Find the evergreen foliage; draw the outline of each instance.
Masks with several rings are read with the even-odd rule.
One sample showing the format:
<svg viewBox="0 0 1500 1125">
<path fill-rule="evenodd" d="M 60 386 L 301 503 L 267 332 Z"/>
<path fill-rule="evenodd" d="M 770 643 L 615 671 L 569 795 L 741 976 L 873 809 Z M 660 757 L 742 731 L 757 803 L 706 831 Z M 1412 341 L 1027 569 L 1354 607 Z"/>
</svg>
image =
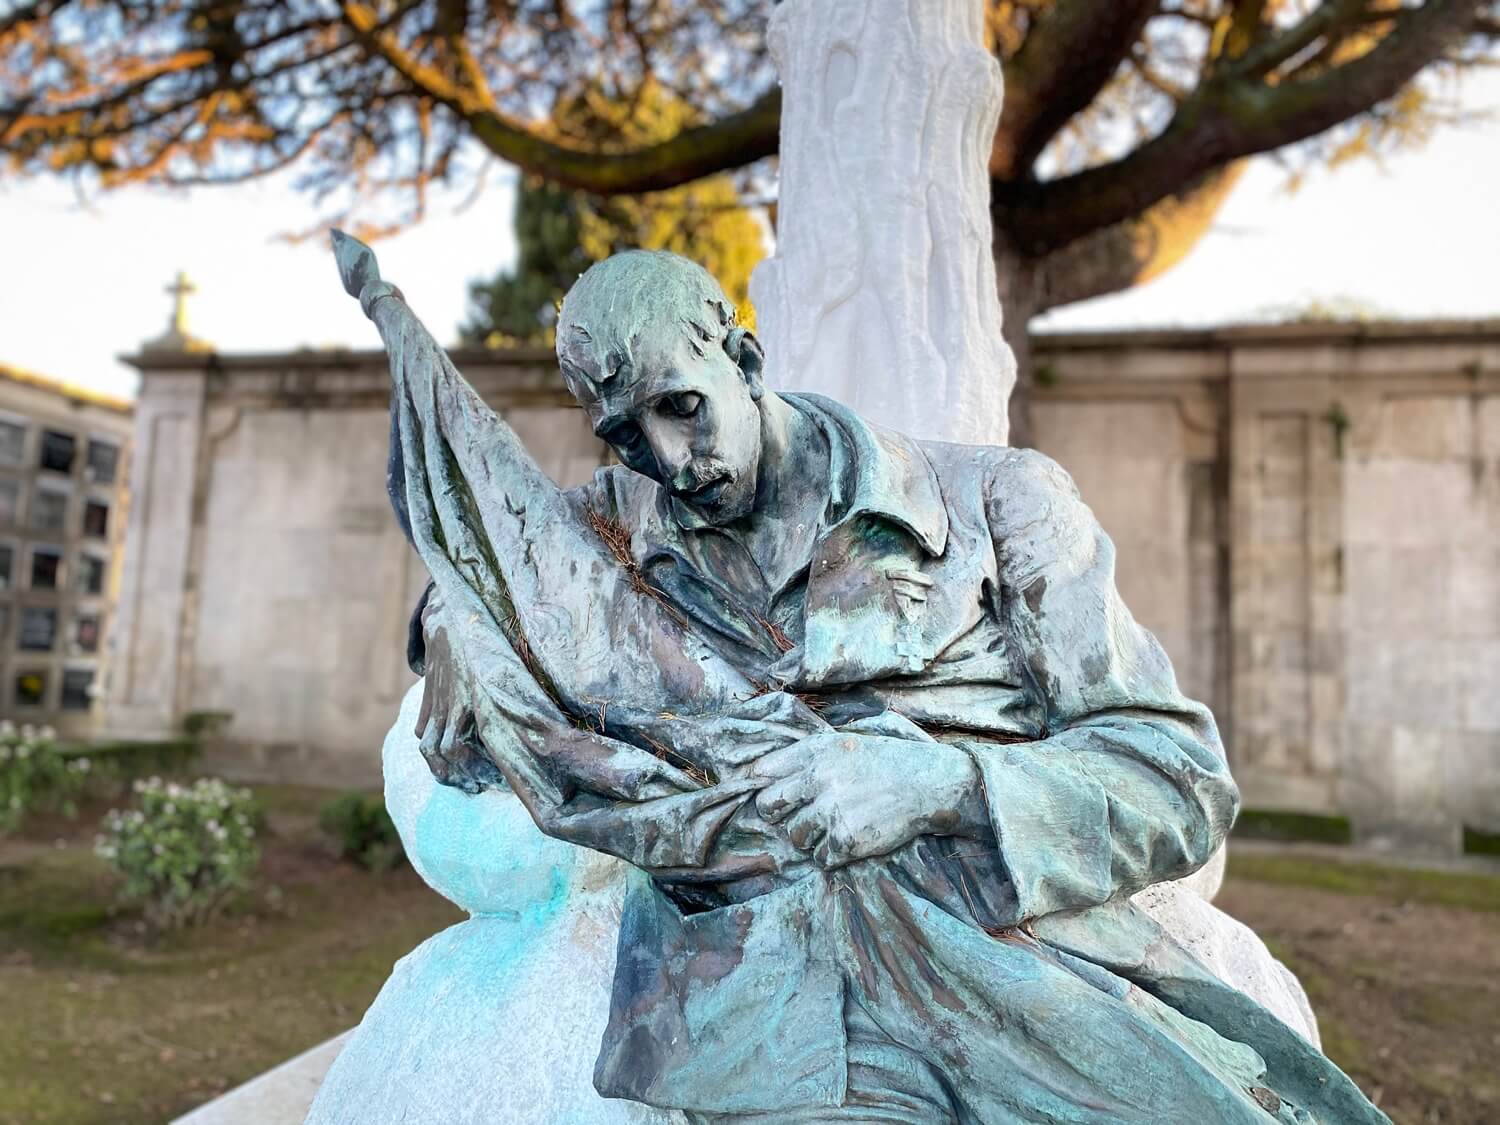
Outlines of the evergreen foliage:
<svg viewBox="0 0 1500 1125">
<path fill-rule="evenodd" d="M 558 305 L 571 283 L 593 263 L 627 248 L 670 250 L 698 261 L 721 282 L 745 323 L 754 325 L 748 297 L 749 274 L 765 253 L 761 225 L 742 204 L 733 176 L 722 174 L 666 191 L 634 196 L 599 196 L 563 188 L 534 176 L 525 177 L 519 187 L 515 216 L 517 263 L 491 280 L 475 282 L 470 289 L 470 314 L 460 332 L 465 342 L 497 345 L 520 343 L 550 344 Z M 654 83 L 628 102 L 593 91 L 563 104 L 555 118 L 558 133 L 572 143 L 587 144 L 605 150 L 640 146 L 679 132 L 693 121 L 691 110 Z"/>
</svg>

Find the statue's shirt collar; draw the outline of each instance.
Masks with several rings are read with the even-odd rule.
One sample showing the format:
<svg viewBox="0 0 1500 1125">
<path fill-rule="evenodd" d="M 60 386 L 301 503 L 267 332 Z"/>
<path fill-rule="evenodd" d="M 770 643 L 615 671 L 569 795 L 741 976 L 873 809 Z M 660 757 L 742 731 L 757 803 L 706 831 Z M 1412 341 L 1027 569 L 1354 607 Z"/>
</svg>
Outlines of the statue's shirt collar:
<svg viewBox="0 0 1500 1125">
<path fill-rule="evenodd" d="M 826 434 L 830 446 L 832 493 L 831 499 L 832 527 L 864 514 L 877 516 L 909 531 L 931 557 L 943 554 L 948 536 L 948 518 L 935 471 L 915 440 L 865 421 L 847 407 L 831 399 L 811 394 L 787 394 L 782 397 L 812 418 Z"/>
</svg>

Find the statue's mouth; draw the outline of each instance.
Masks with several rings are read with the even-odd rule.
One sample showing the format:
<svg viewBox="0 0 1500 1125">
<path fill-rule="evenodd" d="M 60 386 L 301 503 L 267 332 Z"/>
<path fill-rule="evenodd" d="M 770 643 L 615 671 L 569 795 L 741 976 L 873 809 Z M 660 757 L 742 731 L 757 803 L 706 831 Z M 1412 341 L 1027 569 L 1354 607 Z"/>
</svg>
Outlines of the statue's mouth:
<svg viewBox="0 0 1500 1125">
<path fill-rule="evenodd" d="M 730 483 L 730 476 L 720 475 L 690 490 L 678 489 L 673 492 L 679 500 L 697 506 L 711 505 L 719 498 Z"/>
</svg>

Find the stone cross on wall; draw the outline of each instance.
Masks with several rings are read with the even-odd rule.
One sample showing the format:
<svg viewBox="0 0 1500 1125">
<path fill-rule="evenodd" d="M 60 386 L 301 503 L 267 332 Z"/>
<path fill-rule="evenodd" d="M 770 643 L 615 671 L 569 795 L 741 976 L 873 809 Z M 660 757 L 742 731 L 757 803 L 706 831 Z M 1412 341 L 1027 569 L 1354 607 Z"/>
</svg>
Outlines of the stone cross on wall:
<svg viewBox="0 0 1500 1125">
<path fill-rule="evenodd" d="M 172 312 L 166 329 L 162 335 L 146 343 L 144 349 L 151 352 L 179 351 L 190 352 L 201 352 L 213 350 L 210 344 L 192 335 L 187 328 L 187 298 L 198 292 L 198 286 L 190 280 L 185 271 L 178 270 L 172 283 L 163 290 L 173 298 Z"/>
<path fill-rule="evenodd" d="M 174 300 L 169 330 L 183 337 L 187 337 L 186 320 L 186 298 L 197 292 L 198 288 L 188 277 L 184 271 L 179 270 L 171 284 L 165 290 Z"/>
</svg>

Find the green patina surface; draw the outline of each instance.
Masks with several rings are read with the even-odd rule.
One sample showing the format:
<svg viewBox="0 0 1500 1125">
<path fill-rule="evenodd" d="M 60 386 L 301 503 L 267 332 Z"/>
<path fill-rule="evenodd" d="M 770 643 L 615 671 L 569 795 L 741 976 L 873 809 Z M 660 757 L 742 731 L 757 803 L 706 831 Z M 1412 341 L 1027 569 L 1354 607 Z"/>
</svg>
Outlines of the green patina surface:
<svg viewBox="0 0 1500 1125">
<path fill-rule="evenodd" d="M 912 442 L 817 396 L 777 396 L 761 383 L 761 351 L 703 270 L 670 255 L 626 254 L 591 268 L 561 309 L 558 353 L 572 391 L 622 463 L 574 492 L 560 490 L 466 383 L 359 242 L 334 235 L 341 279 L 382 333 L 394 381 L 390 489 L 397 516 L 434 580 L 424 608 L 422 753 L 440 781 L 471 791 L 508 786 L 549 837 L 612 854 L 654 877 L 633 882 L 623 913 L 613 1003 L 593 1079 L 599 1093 L 729 1121 L 744 1113 L 835 1121 L 839 1109 L 921 1104 L 928 1120 L 1147 1120 L 1382 1122 L 1384 1118 L 1328 1060 L 1248 998 L 1219 982 L 1128 896 L 1198 868 L 1221 844 L 1239 801 L 1208 711 L 1181 695 L 1160 645 L 1134 622 L 1115 588 L 1112 547 L 1063 471 L 1035 452 Z M 347 1074 L 349 1099 L 386 1076 Z"/>
</svg>

